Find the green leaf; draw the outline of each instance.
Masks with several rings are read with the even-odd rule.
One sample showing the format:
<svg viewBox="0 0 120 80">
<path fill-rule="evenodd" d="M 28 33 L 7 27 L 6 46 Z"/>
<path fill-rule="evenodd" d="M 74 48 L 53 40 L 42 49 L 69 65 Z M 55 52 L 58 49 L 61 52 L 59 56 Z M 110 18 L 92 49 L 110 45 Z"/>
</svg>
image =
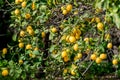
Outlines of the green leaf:
<svg viewBox="0 0 120 80">
<path fill-rule="evenodd" d="M 26 73 L 24 71 L 21 76 L 22 80 L 25 80 L 26 78 Z"/>
<path fill-rule="evenodd" d="M 17 34 L 15 34 L 12 36 L 12 40 L 15 41 L 17 40 Z"/>
<path fill-rule="evenodd" d="M 120 18 L 118 14 L 119 13 L 115 13 L 112 15 L 113 19 L 113 20 L 117 27 L 118 28 L 120 29 Z"/>
<path fill-rule="evenodd" d="M 56 45 L 51 45 L 50 49 L 48 50 L 51 52 L 55 49 Z"/>
<path fill-rule="evenodd" d="M 37 28 L 35 31 L 35 34 L 41 33 L 40 32 Z"/>
<path fill-rule="evenodd" d="M 54 40 L 53 39 L 55 35 L 55 34 L 51 32 L 49 38 L 50 40 Z"/>
<path fill-rule="evenodd" d="M 33 53 L 33 54 L 38 55 L 40 54 L 38 50 L 34 50 Z"/>
</svg>

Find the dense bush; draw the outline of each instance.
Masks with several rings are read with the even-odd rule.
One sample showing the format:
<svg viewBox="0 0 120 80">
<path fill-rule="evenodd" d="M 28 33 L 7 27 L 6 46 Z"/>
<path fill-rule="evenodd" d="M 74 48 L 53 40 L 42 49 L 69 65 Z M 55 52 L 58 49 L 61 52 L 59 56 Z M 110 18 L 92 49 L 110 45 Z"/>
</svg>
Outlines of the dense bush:
<svg viewBox="0 0 120 80">
<path fill-rule="evenodd" d="M 119 54 L 119 29 L 117 29 L 114 23 L 110 20 L 106 19 L 106 10 L 99 8 L 94 8 L 95 2 L 89 1 L 64 0 L 35 0 L 31 1 L 27 0 L 15 0 L 15 2 L 11 3 L 14 8 L 11 12 L 11 20 L 10 29 L 13 29 L 12 41 L 8 43 L 6 47 L 1 50 L 0 63 L 0 79 L 9 80 L 13 79 L 14 80 L 18 79 L 21 80 L 31 80 L 31 79 L 35 80 L 39 79 L 54 80 L 63 80 L 72 79 L 70 80 L 79 79 L 92 79 L 97 76 L 101 76 L 112 73 L 119 75 L 120 70 L 119 69 L 119 59 L 120 61 Z"/>
</svg>

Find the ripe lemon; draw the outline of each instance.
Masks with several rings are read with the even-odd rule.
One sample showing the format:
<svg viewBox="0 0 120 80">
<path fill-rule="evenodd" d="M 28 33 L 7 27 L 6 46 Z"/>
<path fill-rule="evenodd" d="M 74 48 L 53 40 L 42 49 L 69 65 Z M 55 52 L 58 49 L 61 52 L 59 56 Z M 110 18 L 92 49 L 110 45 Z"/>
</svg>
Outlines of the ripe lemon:
<svg viewBox="0 0 120 80">
<path fill-rule="evenodd" d="M 63 58 L 64 60 L 64 62 L 68 62 L 69 60 L 68 56 L 67 56 Z"/>
<path fill-rule="evenodd" d="M 33 27 L 29 25 L 29 27 L 28 25 L 26 29 L 27 31 L 28 33 L 29 31 L 29 30 L 33 29 L 31 28 Z"/>
<path fill-rule="evenodd" d="M 100 18 L 98 17 L 96 17 L 95 20 L 98 24 L 100 22 Z"/>
<path fill-rule="evenodd" d="M 23 37 L 25 36 L 25 33 L 22 29 L 20 32 L 20 36 Z"/>
<path fill-rule="evenodd" d="M 25 1 L 21 3 L 22 8 L 25 8 L 26 6 L 26 1 Z"/>
<path fill-rule="evenodd" d="M 73 43 L 77 40 L 76 39 L 74 36 L 70 36 L 69 39 L 70 42 Z"/>
<path fill-rule="evenodd" d="M 63 58 L 67 56 L 67 52 L 65 51 L 63 51 L 61 55 L 62 57 Z"/>
<path fill-rule="evenodd" d="M 75 44 L 73 47 L 73 48 L 76 52 L 78 49 L 78 44 Z"/>
<path fill-rule="evenodd" d="M 69 3 L 66 7 L 66 9 L 68 12 L 72 10 L 72 5 L 70 4 Z"/>
<path fill-rule="evenodd" d="M 31 17 L 32 16 L 28 13 L 26 14 L 25 15 L 25 19 L 30 19 Z"/>
<path fill-rule="evenodd" d="M 107 58 L 107 54 L 103 53 L 101 54 L 100 55 L 101 60 L 102 59 L 106 59 Z"/>
<path fill-rule="evenodd" d="M 34 30 L 33 29 L 29 29 L 28 33 L 33 36 L 34 34 Z"/>
<path fill-rule="evenodd" d="M 81 30 L 77 29 L 77 32 L 80 36 L 81 34 Z"/>
<path fill-rule="evenodd" d="M 14 10 L 15 15 L 19 15 L 20 14 L 20 10 L 19 9 L 15 9 L 15 12 Z"/>
<path fill-rule="evenodd" d="M 69 71 L 66 69 L 64 69 L 63 72 L 65 74 Z"/>
<path fill-rule="evenodd" d="M 51 30 L 53 33 L 57 32 L 57 30 L 54 26 Z"/>
<path fill-rule="evenodd" d="M 15 0 L 15 4 L 20 4 L 20 0 Z"/>
<path fill-rule="evenodd" d="M 73 28 L 72 33 L 76 34 L 77 33 L 77 29 L 75 28 Z"/>
<path fill-rule="evenodd" d="M 108 43 L 107 46 L 108 49 L 111 49 L 112 47 L 112 43 Z"/>
<path fill-rule="evenodd" d="M 46 34 L 47 33 L 43 32 L 41 34 L 42 38 L 45 38 Z"/>
<path fill-rule="evenodd" d="M 82 53 L 78 53 L 77 56 L 78 59 L 81 59 L 82 57 Z"/>
<path fill-rule="evenodd" d="M 62 13 L 64 15 L 65 15 L 69 12 L 67 10 L 63 10 Z"/>
<path fill-rule="evenodd" d="M 97 29 L 100 31 L 103 31 L 104 26 L 103 23 L 99 22 L 97 25 Z"/>
<path fill-rule="evenodd" d="M 110 40 L 110 34 L 105 34 L 105 39 L 106 41 Z"/>
<path fill-rule="evenodd" d="M 23 64 L 23 60 L 19 60 L 19 64 Z"/>
<path fill-rule="evenodd" d="M 113 65 L 117 65 L 118 63 L 118 59 L 113 59 L 112 62 Z"/>
<path fill-rule="evenodd" d="M 2 76 L 4 76 L 4 77 L 8 75 L 9 73 L 7 69 L 4 69 L 2 72 Z"/>
<path fill-rule="evenodd" d="M 32 10 L 35 10 L 35 4 L 36 3 L 32 2 Z"/>
<path fill-rule="evenodd" d="M 76 74 L 74 70 L 71 70 L 71 75 L 75 76 L 74 75 Z"/>
<path fill-rule="evenodd" d="M 90 57 L 90 59 L 95 61 L 97 57 L 97 55 L 96 54 L 92 54 Z"/>
<path fill-rule="evenodd" d="M 23 0 L 18 0 L 21 2 L 23 2 Z"/>
<path fill-rule="evenodd" d="M 27 44 L 26 47 L 26 49 L 31 49 L 32 47 L 32 45 L 31 44 Z"/>
<path fill-rule="evenodd" d="M 7 54 L 7 48 L 3 48 L 2 51 L 3 54 Z"/>
<path fill-rule="evenodd" d="M 20 42 L 18 46 L 20 47 L 18 48 L 23 48 L 24 47 L 24 43 L 22 42 Z"/>
<path fill-rule="evenodd" d="M 98 57 L 99 58 L 95 58 L 97 59 L 95 60 L 97 64 L 100 64 L 102 60 L 102 59 Z"/>
<path fill-rule="evenodd" d="M 35 47 L 34 50 L 39 50 L 39 48 L 37 47 Z"/>
<path fill-rule="evenodd" d="M 76 33 L 75 36 L 76 39 L 79 39 L 80 38 L 80 34 Z"/>
</svg>

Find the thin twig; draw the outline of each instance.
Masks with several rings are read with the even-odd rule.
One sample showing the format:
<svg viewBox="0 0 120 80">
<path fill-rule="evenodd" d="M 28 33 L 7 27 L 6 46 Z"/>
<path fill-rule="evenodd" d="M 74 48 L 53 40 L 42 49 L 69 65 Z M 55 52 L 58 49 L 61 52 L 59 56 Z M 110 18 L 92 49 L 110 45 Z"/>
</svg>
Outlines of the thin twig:
<svg viewBox="0 0 120 80">
<path fill-rule="evenodd" d="M 93 60 L 86 69 L 82 74 L 82 76 L 86 73 L 93 63 Z"/>
<path fill-rule="evenodd" d="M 13 6 L 11 6 L 12 5 L 8 2 L 10 1 L 5 0 L 8 4 L 8 5 L 12 7 L 13 8 Z"/>
</svg>

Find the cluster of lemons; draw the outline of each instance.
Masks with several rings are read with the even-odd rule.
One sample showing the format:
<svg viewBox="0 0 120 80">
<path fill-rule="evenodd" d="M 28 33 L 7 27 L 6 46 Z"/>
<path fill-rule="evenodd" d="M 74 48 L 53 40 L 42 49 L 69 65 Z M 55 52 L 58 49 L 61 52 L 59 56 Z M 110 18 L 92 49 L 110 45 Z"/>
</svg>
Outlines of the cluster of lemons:
<svg viewBox="0 0 120 80">
<path fill-rule="evenodd" d="M 20 39 L 18 40 L 19 44 L 18 42 L 18 47 L 21 49 L 25 47 L 26 50 L 31 49 L 33 48 L 31 44 L 27 44 L 26 47 L 24 41 L 23 43 L 23 39 L 28 33 L 30 36 L 34 36 L 35 34 L 34 30 L 31 25 L 28 25 L 26 29 L 26 31 L 22 30 L 19 32 L 19 35 Z M 27 4 L 26 0 L 15 0 L 15 4 L 21 6 L 21 8 L 25 8 L 27 5 Z M 21 13 L 22 15 L 20 8 L 19 10 L 18 8 L 14 10 L 14 13 L 16 17 L 21 18 Z M 3 69 L 2 72 L 2 76 L 7 76 L 9 73 L 8 69 Z M 26 20 L 30 19 L 31 17 L 30 13 L 26 13 L 24 17 Z M 7 48 L 3 48 L 2 53 L 4 55 L 6 55 L 8 53 L 8 49 Z M 36 9 L 35 2 L 32 2 L 31 9 L 34 10 Z M 24 62 L 22 59 L 19 59 L 18 62 L 21 66 Z M 28 55 L 33 58 L 35 57 L 35 55 L 31 53 Z M 41 33 L 43 38 L 44 36 L 45 38 L 45 33 Z M 34 50 L 39 50 L 39 48 L 37 47 L 35 47 Z"/>
<path fill-rule="evenodd" d="M 80 44 L 78 44 L 81 37 L 82 31 L 81 32 L 81 28 L 80 26 L 76 26 L 78 27 L 74 27 L 73 30 L 72 28 L 69 34 L 62 34 L 61 40 L 65 42 L 65 43 L 62 44 L 69 43 L 67 44 L 71 44 L 69 45 L 73 47 L 68 48 L 70 49 L 66 48 L 63 48 L 61 54 L 61 58 L 62 58 L 64 62 L 68 62 L 72 60 L 70 59 L 72 54 L 74 54 L 76 55 L 74 56 L 74 61 L 76 61 L 82 59 L 83 55 L 80 50 Z M 90 54 L 89 60 L 95 61 L 98 65 L 99 64 L 103 61 L 107 59 L 108 57 L 107 53 L 104 53 L 94 52 Z M 101 21 L 99 17 L 95 17 L 91 19 L 91 23 L 95 23 L 94 22 L 96 23 L 96 27 L 95 27 L 98 32 L 103 33 L 104 33 L 105 27 L 104 23 Z M 63 15 L 67 15 L 70 11 L 72 11 L 73 6 L 71 4 L 67 4 L 67 5 L 61 7 L 62 13 Z M 110 40 L 111 37 L 109 33 L 105 33 L 104 36 L 105 41 L 108 42 L 107 45 L 107 49 L 112 49 L 113 45 L 111 41 Z M 118 63 L 118 59 L 114 58 L 113 57 L 112 63 L 113 65 L 117 65 Z M 86 43 L 89 43 L 90 39 L 91 38 L 86 37 L 82 40 Z M 70 70 L 72 71 L 70 72 L 73 76 L 74 75 L 76 74 L 74 70 Z M 63 72 L 64 73 L 66 74 L 68 71 L 68 69 L 64 69 Z M 86 53 L 89 53 L 90 50 L 88 49 L 87 48 Z M 64 27 L 62 27 L 63 29 L 64 31 Z M 75 53 L 78 53 L 76 54 Z"/>
<path fill-rule="evenodd" d="M 72 9 L 72 5 L 71 4 L 67 4 L 67 5 L 61 7 L 62 13 L 64 15 L 68 14 Z"/>
<path fill-rule="evenodd" d="M 81 59 L 82 59 L 83 55 L 80 50 L 80 46 L 79 42 L 82 34 L 81 27 L 79 26 L 77 26 L 72 29 L 71 30 L 69 34 L 62 34 L 62 36 L 60 40 L 63 41 L 63 44 L 68 43 L 70 47 L 71 46 L 73 46 L 69 49 L 70 48 L 63 48 L 60 54 L 61 57 L 64 62 L 66 63 L 72 60 L 70 59 L 72 54 L 75 54 L 73 59 L 75 62 Z M 32 38 L 36 36 L 34 35 L 36 35 L 34 30 L 32 26 L 31 25 L 27 25 L 25 29 L 23 30 L 21 29 L 19 33 L 18 47 L 21 49 L 30 50 L 38 50 L 40 49 L 36 46 L 33 47 L 32 44 L 28 43 L 24 43 L 24 39 L 27 35 L 28 36 Z M 92 52 L 94 53 L 90 54 L 90 60 L 94 61 L 98 64 L 100 64 L 102 61 L 107 59 L 107 53 L 103 53 L 99 54 L 98 52 Z M 101 32 L 105 31 L 104 30 L 104 26 L 105 27 L 103 23 L 101 22 L 100 18 L 96 17 L 94 18 L 91 19 L 92 24 L 94 22 L 98 23 L 96 25 L 96 29 Z M 76 75 L 77 69 L 78 68 L 74 63 L 73 65 L 72 63 L 71 68 L 65 68 L 63 71 L 64 74 L 69 73 L 71 73 L 72 76 Z M 62 14 L 65 15 L 66 15 L 71 12 L 73 7 L 72 4 L 68 4 L 66 5 L 61 7 Z M 27 4 L 26 0 L 15 0 L 15 4 L 17 5 L 21 5 L 21 8 L 25 8 L 27 5 Z M 32 18 L 31 14 L 30 13 L 26 13 L 24 16 L 25 19 L 28 20 Z M 5 76 L 7 76 L 9 73 L 8 69 L 3 69 L 2 71 L 2 75 Z M 18 9 L 15 9 L 14 14 L 19 17 L 21 13 L 22 12 Z M 53 27 L 49 30 L 53 33 L 57 33 L 58 31 L 59 30 L 55 27 Z M 107 47 L 108 49 L 112 49 L 113 45 L 112 42 L 108 42 Z M 117 65 L 118 63 L 118 58 L 117 60 L 116 58 L 112 60 L 113 65 Z M 36 9 L 35 2 L 32 2 L 31 7 L 32 10 L 35 10 Z M 106 41 L 110 40 L 110 34 L 105 34 L 105 39 Z M 88 42 L 89 44 L 90 38 L 87 37 L 82 40 L 87 44 Z M 7 48 L 3 48 L 2 53 L 4 55 L 6 55 L 8 51 Z M 46 33 L 44 32 L 45 31 L 41 32 L 41 37 L 44 38 L 46 37 Z M 18 62 L 21 65 L 25 62 L 21 59 L 19 59 Z M 31 53 L 29 53 L 29 56 L 33 58 L 35 58 L 35 55 Z M 90 50 L 88 49 L 87 48 L 86 53 L 89 53 Z M 64 27 L 61 28 L 64 30 Z"/>
</svg>

